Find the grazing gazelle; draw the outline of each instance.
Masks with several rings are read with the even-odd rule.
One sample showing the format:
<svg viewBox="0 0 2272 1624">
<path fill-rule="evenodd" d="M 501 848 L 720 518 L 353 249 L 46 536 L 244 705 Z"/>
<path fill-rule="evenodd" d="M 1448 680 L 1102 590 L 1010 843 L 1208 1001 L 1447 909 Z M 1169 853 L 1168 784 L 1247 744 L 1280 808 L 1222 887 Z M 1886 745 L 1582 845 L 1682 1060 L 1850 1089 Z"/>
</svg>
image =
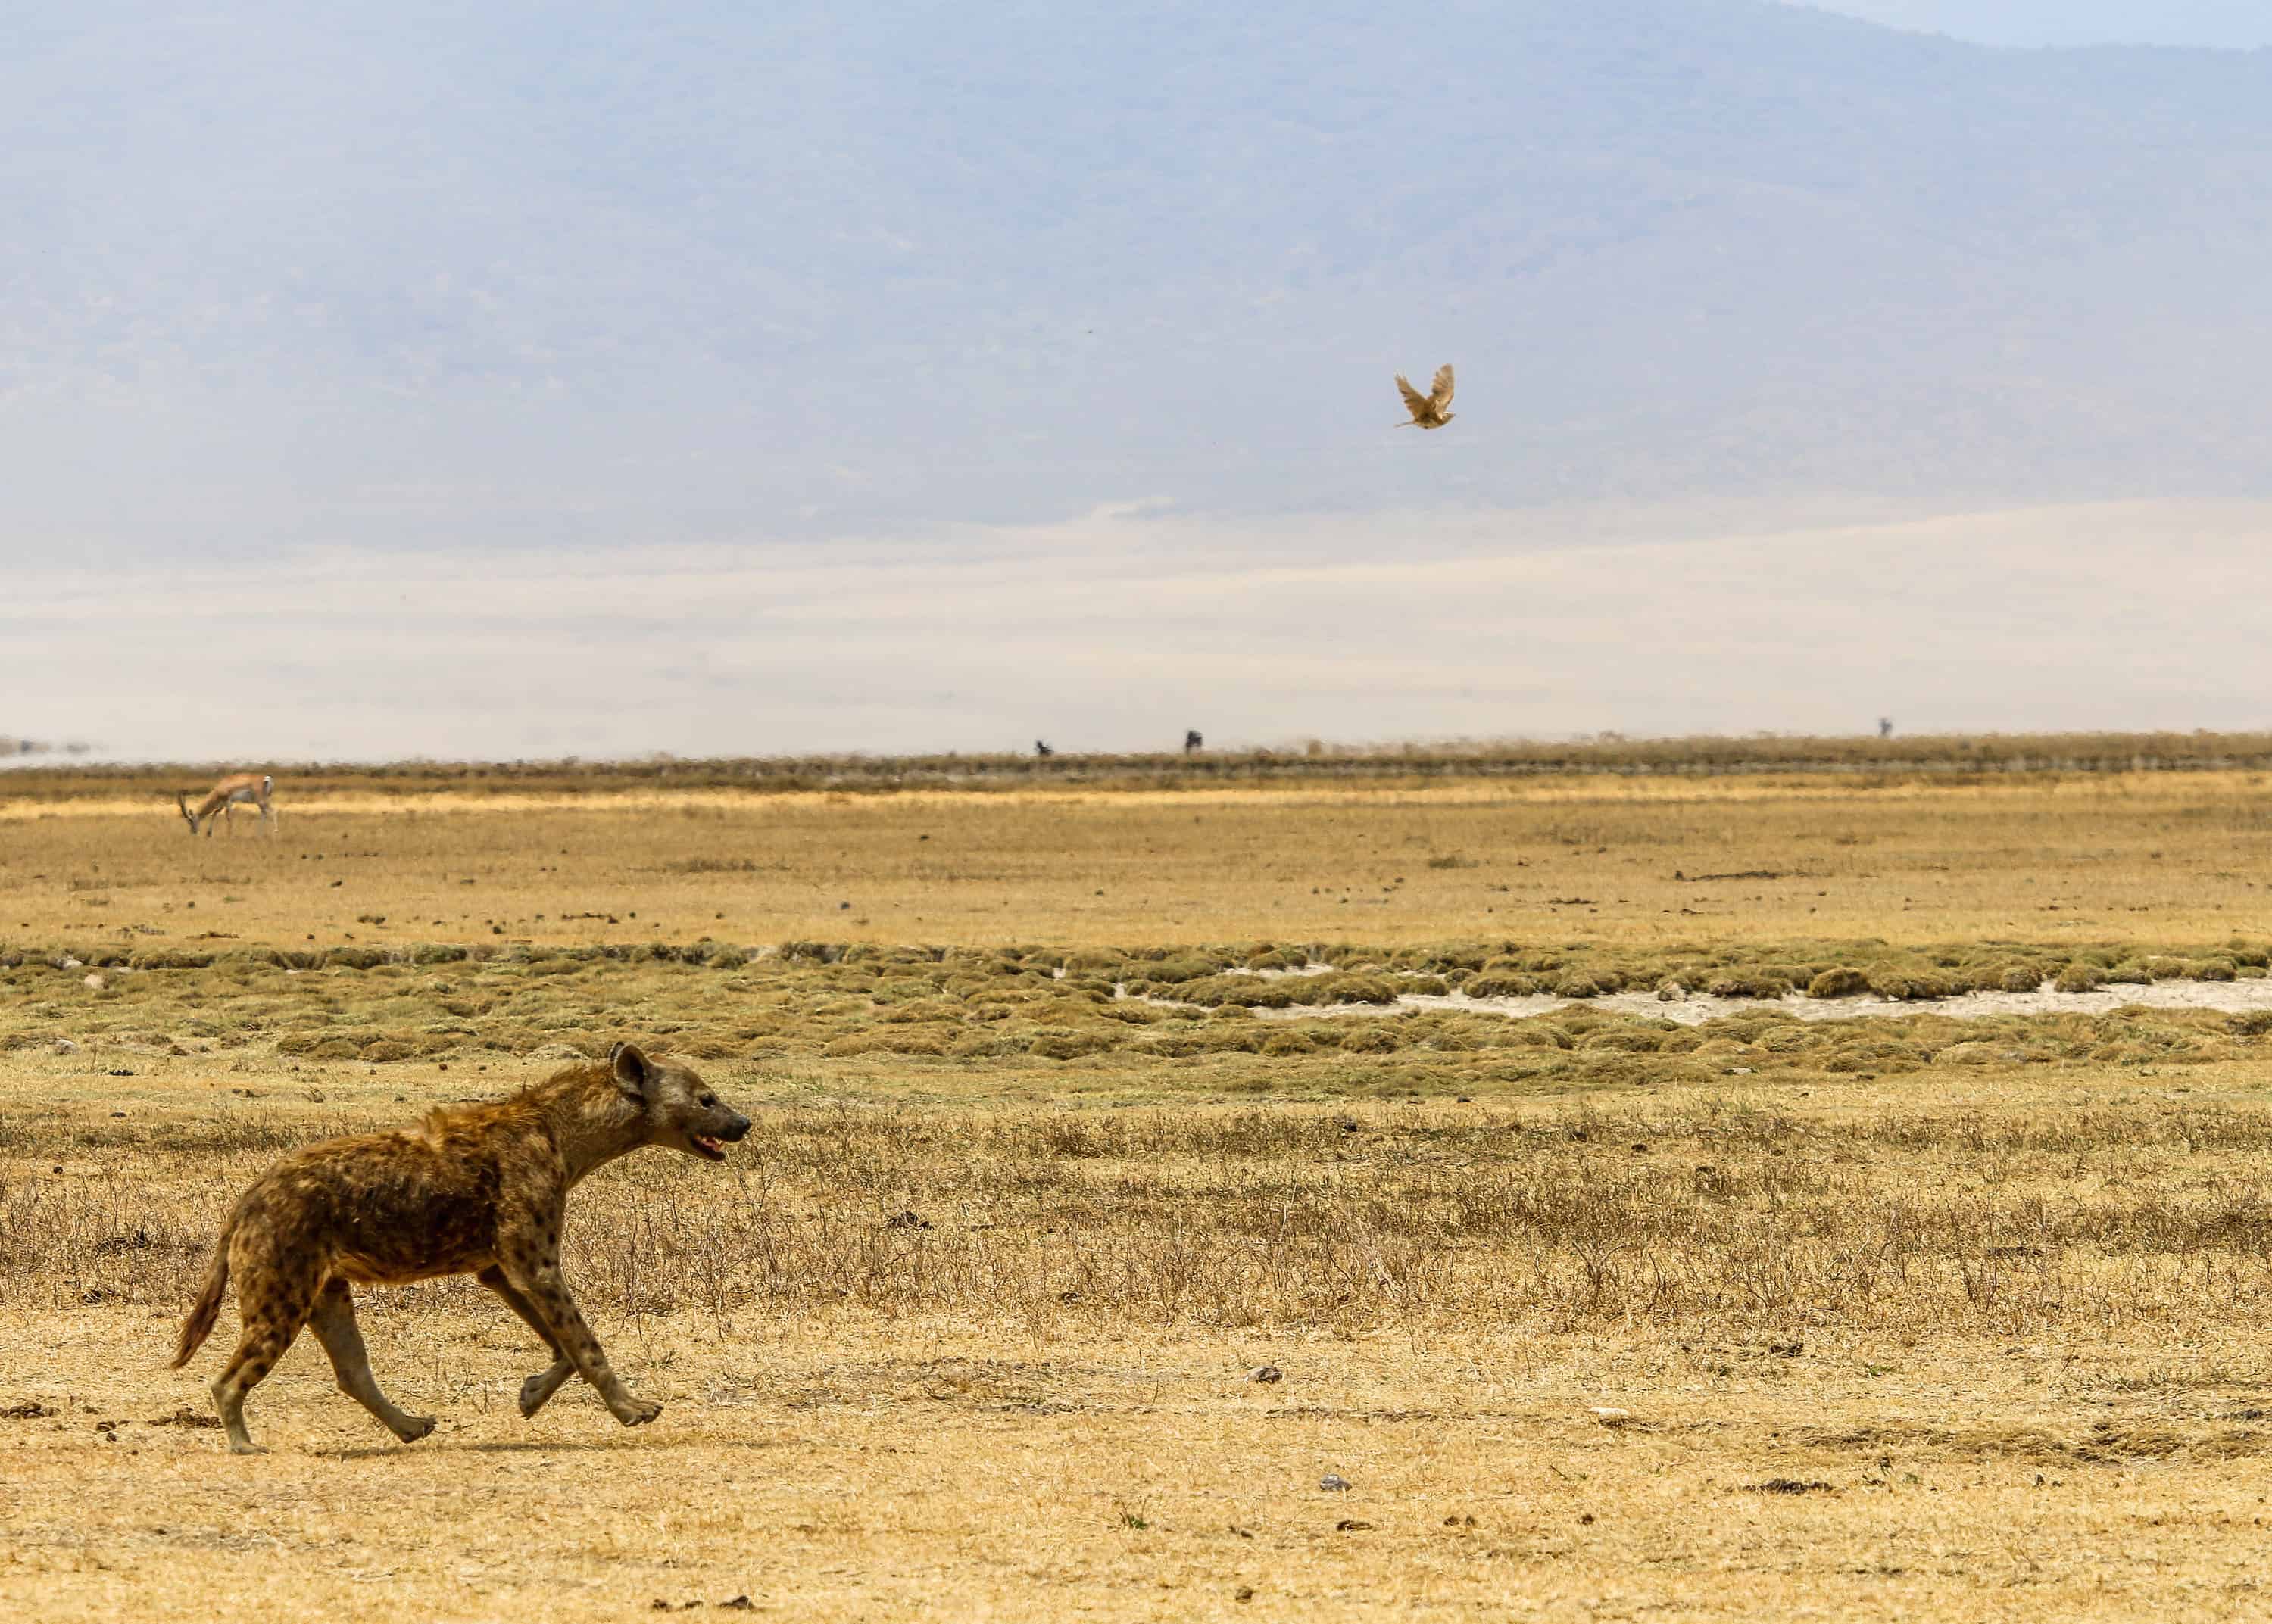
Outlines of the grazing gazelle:
<svg viewBox="0 0 2272 1624">
<path fill-rule="evenodd" d="M 177 792 L 177 805 L 193 836 L 198 832 L 202 823 L 205 833 L 209 838 L 213 823 L 217 819 L 228 819 L 233 836 L 233 808 L 237 803 L 255 804 L 273 836 L 278 823 L 272 801 L 273 777 L 244 773 L 223 777 L 193 809 L 187 801 L 186 792 Z"/>
</svg>

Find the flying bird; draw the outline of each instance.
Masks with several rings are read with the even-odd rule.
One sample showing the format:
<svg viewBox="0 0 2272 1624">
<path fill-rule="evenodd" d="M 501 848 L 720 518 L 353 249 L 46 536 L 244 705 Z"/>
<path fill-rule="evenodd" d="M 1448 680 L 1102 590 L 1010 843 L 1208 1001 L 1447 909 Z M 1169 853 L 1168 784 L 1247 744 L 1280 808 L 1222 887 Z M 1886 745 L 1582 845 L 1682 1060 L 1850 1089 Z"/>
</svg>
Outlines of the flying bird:
<svg viewBox="0 0 2272 1624">
<path fill-rule="evenodd" d="M 1397 426 L 1416 426 L 1424 429 L 1438 428 L 1451 421 L 1455 414 L 1447 409 L 1453 399 L 1454 386 L 1454 368 L 1447 362 L 1435 372 L 1431 394 L 1423 397 L 1402 374 L 1397 375 L 1395 380 L 1410 416 L 1410 421 Z"/>
</svg>

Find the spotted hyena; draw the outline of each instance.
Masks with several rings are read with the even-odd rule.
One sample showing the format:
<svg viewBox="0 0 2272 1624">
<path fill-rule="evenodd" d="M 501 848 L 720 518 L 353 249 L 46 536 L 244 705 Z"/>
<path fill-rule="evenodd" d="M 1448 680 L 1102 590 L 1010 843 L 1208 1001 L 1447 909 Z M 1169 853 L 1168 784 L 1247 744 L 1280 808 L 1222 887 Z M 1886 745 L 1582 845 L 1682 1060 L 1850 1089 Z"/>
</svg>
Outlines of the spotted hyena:
<svg viewBox="0 0 2272 1624">
<path fill-rule="evenodd" d="M 504 1100 L 434 1109 L 418 1128 L 325 1142 L 305 1149 L 265 1174 L 242 1196 L 224 1226 L 208 1281 L 182 1328 L 173 1367 L 183 1366 L 212 1331 L 228 1279 L 236 1278 L 243 1334 L 212 1391 L 233 1451 L 257 1452 L 243 1420 L 243 1398 L 286 1352 L 303 1323 L 313 1326 L 342 1388 L 406 1443 L 430 1434 L 435 1419 L 404 1413 L 382 1393 L 371 1374 L 353 1310 L 350 1284 L 399 1284 L 468 1271 L 499 1297 L 554 1351 L 554 1365 L 522 1384 L 519 1407 L 531 1417 L 572 1374 L 582 1374 L 626 1427 L 652 1421 L 661 1407 L 629 1394 L 568 1292 L 559 1265 L 559 1240 L 567 1192 L 593 1169 L 645 1145 L 667 1146 L 710 1161 L 724 1160 L 723 1143 L 741 1140 L 751 1126 L 686 1067 L 649 1058 L 635 1047 L 617 1044 L 608 1062 L 572 1067 Z"/>
</svg>

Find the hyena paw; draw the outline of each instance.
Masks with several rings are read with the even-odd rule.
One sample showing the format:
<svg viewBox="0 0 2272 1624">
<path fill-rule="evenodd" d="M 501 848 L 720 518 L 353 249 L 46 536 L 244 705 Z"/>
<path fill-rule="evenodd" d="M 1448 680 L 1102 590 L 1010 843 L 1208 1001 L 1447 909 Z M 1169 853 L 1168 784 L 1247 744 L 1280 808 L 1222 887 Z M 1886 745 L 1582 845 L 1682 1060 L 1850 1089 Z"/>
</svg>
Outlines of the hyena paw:
<svg viewBox="0 0 2272 1624">
<path fill-rule="evenodd" d="M 660 1403 L 639 1399 L 629 1399 L 624 1407 L 615 1412 L 621 1424 L 629 1427 L 643 1425 L 652 1421 L 661 1412 L 662 1406 Z"/>
<path fill-rule="evenodd" d="M 405 1444 L 425 1438 L 434 1431 L 437 1422 L 434 1417 L 404 1416 L 402 1425 L 393 1429 L 398 1439 Z"/>
<path fill-rule="evenodd" d="M 265 1447 L 248 1441 L 231 1441 L 230 1451 L 236 1455 L 258 1455 L 268 1452 Z"/>
</svg>

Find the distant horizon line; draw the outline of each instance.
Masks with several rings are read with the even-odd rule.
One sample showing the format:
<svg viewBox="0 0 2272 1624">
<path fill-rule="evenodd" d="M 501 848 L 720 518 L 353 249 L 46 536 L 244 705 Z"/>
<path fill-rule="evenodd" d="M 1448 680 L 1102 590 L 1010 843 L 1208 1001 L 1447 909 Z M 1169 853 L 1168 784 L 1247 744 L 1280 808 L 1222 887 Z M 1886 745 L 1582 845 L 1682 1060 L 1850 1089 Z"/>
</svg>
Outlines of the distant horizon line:
<svg viewBox="0 0 2272 1624">
<path fill-rule="evenodd" d="M 104 754 L 100 745 L 0 738 L 0 772 L 72 769 L 105 778 L 166 771 L 196 775 L 256 765 L 273 771 L 412 773 L 430 770 L 512 776 L 583 772 L 611 777 L 654 771 L 727 774 L 856 768 L 870 776 L 947 768 L 1051 777 L 1098 767 L 1215 769 L 1269 764 L 1299 768 L 1409 763 L 1503 764 L 1657 760 L 1671 765 L 1725 754 L 1763 765 L 1802 763 L 1822 746 L 1875 757 L 1885 765 L 1954 756 L 1982 749 L 2015 756 L 2080 755 L 2094 761 L 2123 756 L 2186 764 L 2240 757 L 2272 763 L 2272 725 L 2258 731 L 2210 729 L 1820 733 L 1760 729 L 1742 733 L 1635 734 L 1612 730 L 1553 735 L 1451 736 L 1379 741 L 1300 740 L 1129 750 L 1049 749 L 803 751 L 688 755 L 669 751 L 508 757 L 430 756 L 310 758 L 240 756 L 190 759 Z"/>
</svg>

